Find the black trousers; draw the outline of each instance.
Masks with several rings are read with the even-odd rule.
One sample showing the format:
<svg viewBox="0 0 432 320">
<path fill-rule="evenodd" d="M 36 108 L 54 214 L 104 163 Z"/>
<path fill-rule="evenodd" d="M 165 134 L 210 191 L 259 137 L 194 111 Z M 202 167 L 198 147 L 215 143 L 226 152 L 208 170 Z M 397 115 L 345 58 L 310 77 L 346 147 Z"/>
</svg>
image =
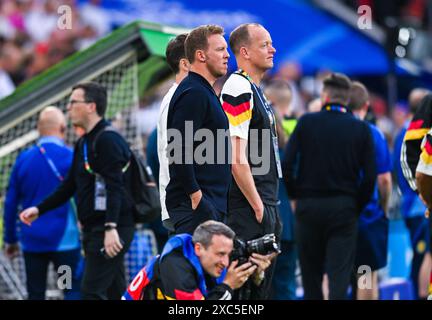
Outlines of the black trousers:
<svg viewBox="0 0 432 320">
<path fill-rule="evenodd" d="M 81 278 L 77 271 L 81 256 L 81 251 L 79 247 L 78 249 L 64 251 L 50 252 L 23 252 L 25 264 L 28 296 L 28 300 L 44 300 L 46 291 L 48 269 L 50 262 L 53 262 L 55 271 L 58 271 L 60 266 L 67 266 L 71 268 L 72 274 L 72 289 L 64 289 L 64 296 L 65 300 L 80 300 L 80 284 Z"/>
<path fill-rule="evenodd" d="M 262 222 L 260 224 L 256 219 L 255 214 L 251 206 L 241 208 L 229 209 L 227 220 L 227 225 L 230 226 L 239 238 L 246 241 L 258 238 L 270 233 L 274 233 L 279 243 L 282 229 L 282 225 L 279 214 L 278 206 L 264 205 L 264 213 Z M 264 279 L 259 287 L 255 286 L 250 279 L 248 280 L 243 287 L 234 292 L 234 299 L 247 300 L 256 300 L 269 299 L 271 291 L 272 278 L 275 270 L 276 260 L 273 260 L 271 266 L 266 270 Z"/>
<path fill-rule="evenodd" d="M 296 213 L 296 234 L 305 300 L 323 300 L 322 286 L 323 274 L 327 272 L 329 279 L 329 300 L 340 300 L 347 299 L 347 294 L 354 263 L 357 237 L 358 209 L 356 200 L 352 197 L 341 196 L 337 197 L 298 199 Z"/>
<path fill-rule="evenodd" d="M 104 245 L 104 231 L 99 229 L 88 231 L 83 233 L 83 245 L 85 252 L 85 265 L 83 278 L 81 286 L 81 295 L 83 300 L 120 300 L 126 288 L 126 283 L 124 263 L 124 255 L 128 250 L 133 239 L 135 227 L 118 227 L 119 238 L 122 239 L 124 243 L 122 251 L 114 258 L 108 259 L 104 257 L 100 250 Z"/>
<path fill-rule="evenodd" d="M 192 209 L 192 205 L 190 200 L 180 203 L 176 207 L 169 210 L 169 215 L 172 222 L 174 226 L 174 234 L 179 234 L 184 233 L 193 234 L 194 230 L 202 223 L 209 220 L 213 220 L 223 222 L 224 218 L 224 214 L 218 212 L 211 202 L 205 194 L 204 194 L 195 210 Z"/>
</svg>

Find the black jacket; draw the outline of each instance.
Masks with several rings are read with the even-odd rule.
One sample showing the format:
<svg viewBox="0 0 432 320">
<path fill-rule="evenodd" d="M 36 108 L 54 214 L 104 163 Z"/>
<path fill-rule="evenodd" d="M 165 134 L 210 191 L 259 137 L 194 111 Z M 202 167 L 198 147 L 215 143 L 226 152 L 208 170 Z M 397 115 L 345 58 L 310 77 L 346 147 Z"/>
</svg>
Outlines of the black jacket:
<svg viewBox="0 0 432 320">
<path fill-rule="evenodd" d="M 198 275 L 195 269 L 191 264 L 184 256 L 180 249 L 177 249 L 165 257 L 161 262 L 159 268 L 160 284 L 163 289 L 164 295 L 168 298 L 179 300 L 202 300 L 200 299 L 215 300 L 226 299 L 226 296 L 232 297 L 232 289 L 224 283 L 216 284 L 216 280 L 205 273 L 205 278 L 208 292 L 206 296 L 204 297 L 198 286 Z"/>
<path fill-rule="evenodd" d="M 128 174 L 122 174 L 122 169 L 128 162 L 131 154 L 127 143 L 121 136 L 116 133 L 107 131 L 99 136 L 95 147 L 96 157 L 92 151 L 94 139 L 97 133 L 110 124 L 105 120 L 101 120 L 90 132 L 81 137 L 75 145 L 73 163 L 67 176 L 57 190 L 37 206 L 41 214 L 60 205 L 75 195 L 78 213 L 78 218 L 82 225 L 85 231 L 95 226 L 100 226 L 107 222 L 114 222 L 121 226 L 133 226 L 132 203 L 126 198 L 124 186 L 129 180 Z M 88 161 L 92 170 L 101 175 L 104 179 L 106 185 L 107 199 L 107 211 L 94 211 L 95 175 L 90 173 L 85 169 L 84 152 L 85 145 L 87 147 Z"/>
<path fill-rule="evenodd" d="M 360 211 L 370 199 L 373 192 L 376 178 L 375 169 L 375 157 L 374 142 L 368 125 L 354 117 L 351 112 L 326 111 L 324 106 L 321 112 L 304 115 L 299 121 L 290 139 L 285 152 L 283 167 L 284 180 L 286 185 L 288 194 L 291 199 L 302 198 L 325 197 L 347 195 L 356 198 Z"/>
<path fill-rule="evenodd" d="M 173 151 L 167 155 L 174 158 L 175 163 L 169 165 L 170 180 L 166 190 L 166 206 L 169 211 L 180 203 L 190 201 L 189 195 L 201 189 L 203 193 L 219 212 L 226 213 L 228 193 L 231 177 L 231 169 L 228 149 L 230 141 L 228 131 L 229 127 L 227 118 L 222 108 L 221 104 L 212 87 L 204 77 L 191 71 L 188 76 L 180 83 L 171 100 L 169 108 L 167 122 L 169 150 L 174 146 Z M 204 151 L 196 148 L 201 145 L 202 141 L 194 141 L 194 136 L 198 129 L 205 129 L 214 136 L 214 141 L 206 141 L 205 145 L 209 146 L 210 150 Z M 181 145 L 171 141 L 169 137 L 170 129 L 175 129 L 181 134 Z M 210 161 L 200 164 L 194 156 L 196 153 L 211 156 Z M 187 122 L 194 125 L 189 137 L 186 127 Z M 228 133 L 217 141 L 218 131 Z M 190 156 L 189 164 L 185 156 Z M 180 156 L 181 161 L 175 160 Z"/>
</svg>

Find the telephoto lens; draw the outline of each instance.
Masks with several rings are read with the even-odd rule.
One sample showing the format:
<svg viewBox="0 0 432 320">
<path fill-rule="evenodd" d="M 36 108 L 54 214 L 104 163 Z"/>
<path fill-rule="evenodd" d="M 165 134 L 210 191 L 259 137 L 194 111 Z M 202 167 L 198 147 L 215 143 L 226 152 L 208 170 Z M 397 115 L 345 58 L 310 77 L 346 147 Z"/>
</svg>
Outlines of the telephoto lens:
<svg viewBox="0 0 432 320">
<path fill-rule="evenodd" d="M 234 238 L 234 249 L 232 252 L 230 257 L 231 261 L 238 260 L 240 265 L 248 261 L 249 257 L 254 253 L 265 255 L 275 252 L 279 253 L 281 252 L 275 236 L 272 232 L 272 234 L 267 234 L 262 237 L 245 242 L 238 238 Z"/>
<path fill-rule="evenodd" d="M 277 243 L 275 235 L 273 233 L 271 234 L 267 234 L 260 238 L 254 239 L 247 242 L 247 250 L 250 256 L 253 253 L 257 253 L 262 255 L 266 255 L 275 252 L 281 253 L 278 243 Z"/>
</svg>

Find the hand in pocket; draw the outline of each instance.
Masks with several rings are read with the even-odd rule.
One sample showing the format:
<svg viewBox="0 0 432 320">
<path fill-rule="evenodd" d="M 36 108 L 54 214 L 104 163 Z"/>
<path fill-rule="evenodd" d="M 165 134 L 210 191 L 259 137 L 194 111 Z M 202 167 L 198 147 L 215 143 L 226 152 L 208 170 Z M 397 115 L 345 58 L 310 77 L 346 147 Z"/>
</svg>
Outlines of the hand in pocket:
<svg viewBox="0 0 432 320">
<path fill-rule="evenodd" d="M 203 195 L 201 190 L 199 190 L 191 194 L 190 195 L 192 210 L 196 210 L 202 200 Z"/>
</svg>

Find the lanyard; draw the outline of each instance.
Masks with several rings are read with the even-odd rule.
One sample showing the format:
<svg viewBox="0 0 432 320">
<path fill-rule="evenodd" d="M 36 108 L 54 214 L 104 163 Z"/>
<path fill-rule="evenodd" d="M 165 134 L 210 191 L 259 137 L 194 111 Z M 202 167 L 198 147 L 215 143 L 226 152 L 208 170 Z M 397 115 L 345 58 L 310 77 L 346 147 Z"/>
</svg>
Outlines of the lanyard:
<svg viewBox="0 0 432 320">
<path fill-rule="evenodd" d="M 245 77 L 251 84 L 257 95 L 267 114 L 271 123 L 271 125 L 272 131 L 271 129 L 272 136 L 277 137 L 276 121 L 273 110 L 272 109 L 261 95 L 261 91 L 251 78 L 248 73 L 241 69 L 240 68 L 237 72 Z"/>
<path fill-rule="evenodd" d="M 53 172 L 60 181 L 63 182 L 64 178 L 60 173 L 52 160 L 48 155 L 45 148 L 39 143 L 36 143 L 36 144 L 39 149 L 39 150 L 43 156 L 46 160 Z M 75 202 L 73 198 L 72 197 L 69 201 L 75 216 L 76 216 L 77 210 Z"/>
<path fill-rule="evenodd" d="M 87 172 L 94 175 L 95 173 L 91 167 L 89 162 L 88 159 L 87 145 L 87 141 L 84 141 L 83 146 L 84 163 L 84 167 Z M 131 161 L 129 161 L 122 169 L 123 174 L 129 167 Z"/>
<path fill-rule="evenodd" d="M 325 105 L 323 109 L 327 111 L 335 111 L 343 113 L 347 113 L 348 112 L 347 108 L 341 105 L 332 105 L 328 104 L 330 105 Z"/>
<path fill-rule="evenodd" d="M 272 109 L 265 100 L 265 96 L 263 95 L 261 91 L 252 80 L 251 78 L 244 70 L 240 69 L 238 73 L 243 76 L 251 83 L 252 87 L 259 99 L 266 112 L 269 119 L 270 124 L 270 128 L 271 138 L 273 144 L 273 148 L 276 165 L 278 176 L 280 179 L 283 176 L 282 171 L 280 157 L 278 149 L 279 149 L 278 144 L 278 140 L 276 124 L 276 119 L 274 113 Z"/>
<path fill-rule="evenodd" d="M 85 140 L 83 146 L 84 163 L 84 167 L 87 172 L 91 174 L 94 174 L 94 172 L 91 167 L 88 160 L 87 143 Z"/>
<path fill-rule="evenodd" d="M 53 172 L 60 181 L 63 181 L 64 179 L 64 178 L 60 173 L 52 160 L 48 155 L 45 148 L 40 144 L 38 143 L 36 144 L 39 149 L 39 150 L 43 156 L 46 160 Z"/>
</svg>

